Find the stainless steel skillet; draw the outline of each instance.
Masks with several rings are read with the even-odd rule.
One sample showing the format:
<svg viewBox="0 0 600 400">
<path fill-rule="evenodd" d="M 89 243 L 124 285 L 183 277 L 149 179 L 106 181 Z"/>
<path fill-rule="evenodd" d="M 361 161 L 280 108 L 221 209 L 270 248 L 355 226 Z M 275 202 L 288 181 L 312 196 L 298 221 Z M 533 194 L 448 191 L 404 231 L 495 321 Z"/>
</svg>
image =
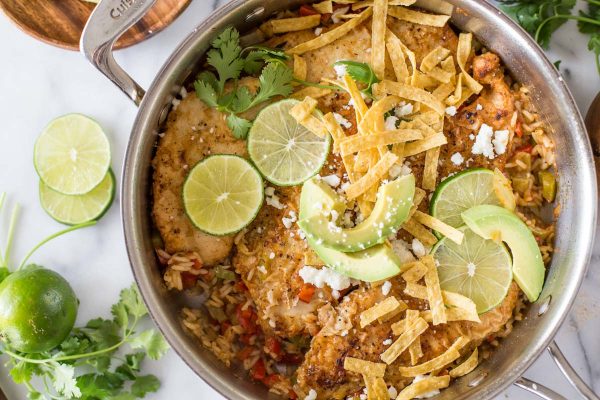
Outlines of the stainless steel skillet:
<svg viewBox="0 0 600 400">
<path fill-rule="evenodd" d="M 561 205 L 561 215 L 557 225 L 556 250 L 540 300 L 528 309 L 525 320 L 517 324 L 513 332 L 500 346 L 490 359 L 485 361 L 472 373 L 456 381 L 438 399 L 491 399 L 513 383 L 546 399 L 565 399 L 541 385 L 522 378 L 523 373 L 546 348 L 565 374 L 586 399 L 598 399 L 575 373 L 552 340 L 571 307 L 584 276 L 594 237 L 597 201 L 596 177 L 591 150 L 582 119 L 570 93 L 557 71 L 527 34 L 490 4 L 481 0 L 420 0 L 417 5 L 431 11 L 452 14 L 452 23 L 460 30 L 473 32 L 484 45 L 499 54 L 515 78 L 530 88 L 539 110 L 554 131 L 560 180 L 558 200 Z M 146 92 L 115 62 L 111 52 L 115 40 L 147 11 L 154 0 L 102 0 L 92 15 L 82 37 L 81 48 L 86 57 L 140 107 L 133 127 L 125 160 L 122 185 L 122 214 L 127 248 L 134 275 L 153 318 L 173 348 L 192 369 L 209 384 L 229 399 L 264 399 L 273 397 L 265 389 L 239 377 L 237 373 L 225 367 L 184 332 L 178 319 L 178 310 L 183 300 L 168 292 L 162 282 L 151 239 L 150 195 L 151 161 L 158 133 L 181 86 L 191 79 L 212 38 L 227 26 L 236 26 L 241 32 L 250 30 L 277 11 L 291 8 L 307 1 L 297 0 L 234 0 L 214 13 L 193 30 L 185 40 L 176 48 Z M 113 8 L 121 11 L 118 16 L 112 12 Z"/>
</svg>

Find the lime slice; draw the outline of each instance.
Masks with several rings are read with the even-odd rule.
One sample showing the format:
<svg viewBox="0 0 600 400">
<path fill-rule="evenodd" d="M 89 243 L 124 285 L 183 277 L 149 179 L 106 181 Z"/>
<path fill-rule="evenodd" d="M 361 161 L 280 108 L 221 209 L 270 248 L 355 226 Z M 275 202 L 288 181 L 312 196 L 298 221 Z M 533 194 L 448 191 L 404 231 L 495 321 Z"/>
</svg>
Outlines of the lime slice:
<svg viewBox="0 0 600 400">
<path fill-rule="evenodd" d="M 260 111 L 249 132 L 248 141 L 248 149 L 250 157 L 259 170 L 268 181 L 280 186 L 289 186 L 301 184 L 319 172 L 326 160 L 329 152 L 330 136 L 322 138 L 313 133 L 298 123 L 289 113 L 290 109 L 300 102 L 296 100 L 288 99 L 273 104 Z"/>
<path fill-rule="evenodd" d="M 436 218 L 451 226 L 456 227 L 462 226 L 464 223 L 461 217 L 462 212 L 474 206 L 484 204 L 501 205 L 494 190 L 494 174 L 491 170 L 485 169 L 469 169 L 444 180 L 437 188 L 432 198 L 430 205 L 430 214 Z"/>
<path fill-rule="evenodd" d="M 93 120 L 81 114 L 68 114 L 52 121 L 37 139 L 34 149 L 34 165 L 42 181 L 52 189 L 61 193 L 71 195 L 86 194 L 99 185 L 106 175 L 110 164 L 110 148 L 108 140 L 99 124 Z"/>
<path fill-rule="evenodd" d="M 75 225 L 101 218 L 109 208 L 114 198 L 115 190 L 115 179 L 113 173 L 109 170 L 102 182 L 90 192 L 82 195 L 64 195 L 50 188 L 40 180 L 39 189 L 40 200 L 42 207 L 53 219 L 64 224 L 71 225 Z"/>
<path fill-rule="evenodd" d="M 238 232 L 254 220 L 263 202 L 264 193 L 262 177 L 255 167 L 245 159 L 234 155 L 215 155 L 205 159 L 197 164 L 190 172 L 183 186 L 183 201 L 187 215 L 197 228 L 209 234 L 216 235 L 224 235 Z"/>
<path fill-rule="evenodd" d="M 478 313 L 483 313 L 493 308 L 502 302 L 506 295 L 513 279 L 511 257 L 505 246 L 481 237 L 466 227 L 459 228 L 465 235 L 461 245 L 445 238 L 439 241 L 432 251 L 437 263 L 441 289 L 461 294 L 469 298 L 476 304 Z"/>
</svg>

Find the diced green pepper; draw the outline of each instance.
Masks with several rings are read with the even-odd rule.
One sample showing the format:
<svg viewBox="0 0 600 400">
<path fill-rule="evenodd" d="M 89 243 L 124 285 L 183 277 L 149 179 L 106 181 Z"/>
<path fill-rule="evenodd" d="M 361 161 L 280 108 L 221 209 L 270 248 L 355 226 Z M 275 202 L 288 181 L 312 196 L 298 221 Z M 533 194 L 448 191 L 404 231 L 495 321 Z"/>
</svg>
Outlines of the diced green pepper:
<svg viewBox="0 0 600 400">
<path fill-rule="evenodd" d="M 521 194 L 525 193 L 529 187 L 529 180 L 527 175 L 518 175 L 512 178 L 512 185 L 515 191 L 516 191 Z"/>
<path fill-rule="evenodd" d="M 236 276 L 234 272 L 221 266 L 218 266 L 215 270 L 215 275 L 219 278 L 225 280 L 235 280 Z"/>
<path fill-rule="evenodd" d="M 554 174 L 548 171 L 541 171 L 538 176 L 542 187 L 542 194 L 543 198 L 549 202 L 553 202 L 555 198 L 556 194 L 556 179 Z"/>
</svg>

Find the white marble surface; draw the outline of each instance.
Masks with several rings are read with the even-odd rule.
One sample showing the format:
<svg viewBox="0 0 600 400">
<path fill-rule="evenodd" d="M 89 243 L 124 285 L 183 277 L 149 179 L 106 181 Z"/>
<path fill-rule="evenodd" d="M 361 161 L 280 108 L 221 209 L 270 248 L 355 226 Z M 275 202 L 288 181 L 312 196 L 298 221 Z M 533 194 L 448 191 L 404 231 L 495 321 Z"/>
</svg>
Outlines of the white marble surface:
<svg viewBox="0 0 600 400">
<path fill-rule="evenodd" d="M 96 118 L 105 128 L 111 139 L 115 172 L 119 176 L 125 148 L 136 111 L 135 106 L 77 53 L 64 51 L 38 42 L 22 33 L 4 17 L 0 16 L 0 121 L 0 191 L 11 192 L 10 202 L 19 201 L 23 206 L 14 254 L 16 259 L 41 238 L 62 228 L 41 211 L 37 197 L 37 177 L 32 165 L 32 149 L 35 138 L 49 120 L 59 115 L 72 112 L 81 112 Z M 132 280 L 123 240 L 118 207 L 114 205 L 98 226 L 57 240 L 41 250 L 32 260 L 57 270 L 70 280 L 81 301 L 80 322 L 99 315 L 108 315 L 109 307 L 115 300 L 120 289 L 128 285 Z M 600 342 L 597 337 L 600 326 L 600 247 L 597 246 L 587 277 L 577 301 L 577 305 L 560 331 L 557 340 L 578 371 L 600 393 Z M 152 39 L 117 54 L 117 60 L 146 88 L 156 72 L 175 46 L 218 4 L 219 0 L 196 0 L 172 26 Z M 600 88 L 600 79 L 596 73 L 593 58 L 586 48 L 586 41 L 571 24 L 558 32 L 552 43 L 551 60 L 562 59 L 563 72 L 583 114 Z M 172 351 L 161 362 L 146 363 L 147 369 L 162 380 L 162 388 L 152 399 L 199 399 L 214 400 L 223 398 L 192 373 Z M 571 399 L 578 398 L 549 358 L 544 354 L 525 375 L 544 383 Z M 24 391 L 11 382 L 5 369 L 0 365 L 0 385 L 10 400 L 24 399 Z M 532 399 L 536 397 L 511 387 L 499 399 Z"/>
</svg>

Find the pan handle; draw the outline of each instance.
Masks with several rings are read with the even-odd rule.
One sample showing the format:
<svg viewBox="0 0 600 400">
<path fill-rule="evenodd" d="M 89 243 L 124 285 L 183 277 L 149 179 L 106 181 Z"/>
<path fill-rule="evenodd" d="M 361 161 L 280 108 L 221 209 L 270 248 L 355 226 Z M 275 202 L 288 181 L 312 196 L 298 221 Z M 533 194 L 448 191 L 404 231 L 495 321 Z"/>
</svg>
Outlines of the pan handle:
<svg viewBox="0 0 600 400">
<path fill-rule="evenodd" d="M 125 93 L 138 106 L 146 92 L 138 84 L 118 65 L 113 56 L 112 51 L 113 46 L 120 36 L 144 16 L 157 0 L 102 0 L 97 5 L 91 15 L 83 31 L 80 42 L 80 50 L 90 62 Z"/>
<path fill-rule="evenodd" d="M 586 383 L 582 379 L 577 373 L 567 360 L 556 343 L 555 341 L 550 343 L 547 349 L 553 359 L 565 377 L 569 382 L 577 391 L 583 399 L 590 400 L 600 400 L 600 399 Z M 522 377 L 514 383 L 515 385 L 536 395 L 545 400 L 566 400 L 564 397 L 544 386 L 528 379 Z"/>
</svg>

